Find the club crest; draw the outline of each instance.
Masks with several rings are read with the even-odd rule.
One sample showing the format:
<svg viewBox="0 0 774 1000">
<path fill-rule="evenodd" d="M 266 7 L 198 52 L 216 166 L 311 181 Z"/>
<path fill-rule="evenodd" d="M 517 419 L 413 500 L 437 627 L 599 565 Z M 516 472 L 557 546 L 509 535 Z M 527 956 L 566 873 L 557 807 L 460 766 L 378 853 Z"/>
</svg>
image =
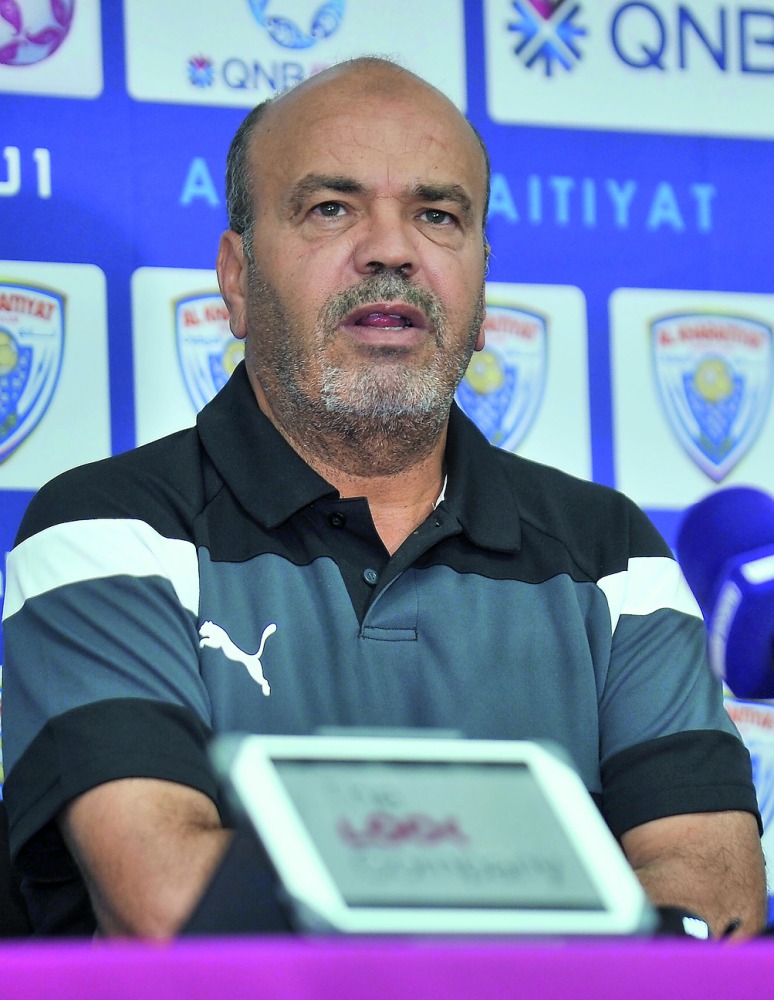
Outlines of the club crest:
<svg viewBox="0 0 774 1000">
<path fill-rule="evenodd" d="M 544 316 L 518 308 L 488 304 L 485 322 L 486 345 L 483 351 L 474 354 L 456 395 L 458 403 L 491 443 L 514 452 L 527 433 L 540 407 L 547 375 L 547 322 Z"/>
<path fill-rule="evenodd" d="M 45 413 L 53 397 L 60 373 L 63 355 L 65 324 L 65 301 L 62 295 L 33 286 L 4 283 L 0 280 L 0 462 L 5 461 L 35 428 Z"/>
<path fill-rule="evenodd" d="M 194 409 L 198 412 L 221 389 L 244 356 L 243 342 L 234 339 L 229 326 L 229 314 L 219 293 L 206 293 L 175 300 L 175 329 L 179 363 L 184 382 Z"/>
<path fill-rule="evenodd" d="M 721 481 L 735 466 L 756 440 L 769 408 L 772 384 L 772 328 L 763 322 L 745 317 L 716 313 L 686 313 L 659 318 L 651 323 L 651 341 L 656 381 L 664 411 L 680 444 L 703 472 L 715 482 Z"/>
</svg>

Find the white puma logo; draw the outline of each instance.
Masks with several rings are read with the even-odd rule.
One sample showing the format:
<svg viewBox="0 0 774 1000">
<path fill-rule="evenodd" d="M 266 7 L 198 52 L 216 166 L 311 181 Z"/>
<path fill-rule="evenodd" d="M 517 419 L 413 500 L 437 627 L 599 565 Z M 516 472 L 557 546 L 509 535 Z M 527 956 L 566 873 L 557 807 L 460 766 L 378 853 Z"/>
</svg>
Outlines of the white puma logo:
<svg viewBox="0 0 774 1000">
<path fill-rule="evenodd" d="M 234 643 L 224 628 L 212 621 L 208 620 L 201 625 L 199 632 L 201 639 L 199 644 L 200 648 L 209 647 L 222 650 L 225 656 L 234 661 L 242 663 L 246 668 L 250 675 L 260 686 L 265 697 L 270 694 L 270 686 L 264 676 L 261 659 L 267 638 L 276 632 L 277 626 L 273 623 L 267 625 L 262 634 L 260 644 L 257 652 L 252 654 L 245 652 Z"/>
</svg>

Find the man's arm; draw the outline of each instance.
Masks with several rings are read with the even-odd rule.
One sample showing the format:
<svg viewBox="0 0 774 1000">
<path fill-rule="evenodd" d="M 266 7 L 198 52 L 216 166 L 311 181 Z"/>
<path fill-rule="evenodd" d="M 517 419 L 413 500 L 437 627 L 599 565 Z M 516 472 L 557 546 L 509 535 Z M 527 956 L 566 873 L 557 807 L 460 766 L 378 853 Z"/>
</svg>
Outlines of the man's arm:
<svg viewBox="0 0 774 1000">
<path fill-rule="evenodd" d="M 131 936 L 162 939 L 172 937 L 186 920 L 204 890 L 229 842 L 231 834 L 222 828 L 215 804 L 200 791 L 170 782 L 145 778 L 118 780 L 99 785 L 72 801 L 60 814 L 59 823 L 68 846 L 84 876 L 101 933 L 106 936 Z"/>
<path fill-rule="evenodd" d="M 622 847 L 653 904 L 679 906 L 708 921 L 713 937 L 721 937 L 738 920 L 740 925 L 730 935 L 739 938 L 752 937 L 764 928 L 766 920 L 766 881 L 763 855 L 755 819 L 749 812 L 728 812 L 685 814 L 655 820 L 631 829 L 622 836 Z"/>
</svg>

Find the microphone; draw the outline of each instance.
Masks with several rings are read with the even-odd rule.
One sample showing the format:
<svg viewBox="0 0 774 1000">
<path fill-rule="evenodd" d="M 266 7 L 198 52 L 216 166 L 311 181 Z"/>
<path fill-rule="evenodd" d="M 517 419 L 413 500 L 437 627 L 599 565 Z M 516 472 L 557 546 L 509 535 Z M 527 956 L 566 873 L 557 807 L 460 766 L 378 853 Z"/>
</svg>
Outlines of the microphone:
<svg viewBox="0 0 774 1000">
<path fill-rule="evenodd" d="M 711 669 L 719 679 L 724 679 L 735 696 L 742 699 L 774 698 L 774 497 L 750 487 L 732 487 L 713 493 L 687 510 L 679 528 L 676 547 L 678 560 L 688 583 L 703 613 L 708 630 L 708 656 Z"/>
</svg>

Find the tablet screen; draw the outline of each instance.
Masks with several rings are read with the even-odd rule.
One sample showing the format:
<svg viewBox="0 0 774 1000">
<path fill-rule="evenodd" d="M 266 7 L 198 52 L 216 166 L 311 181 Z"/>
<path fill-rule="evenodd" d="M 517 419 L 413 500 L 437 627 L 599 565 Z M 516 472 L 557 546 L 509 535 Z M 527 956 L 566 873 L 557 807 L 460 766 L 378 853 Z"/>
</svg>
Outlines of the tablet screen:
<svg viewBox="0 0 774 1000">
<path fill-rule="evenodd" d="M 605 906 L 587 873 L 586 866 L 526 762 L 503 763 L 284 759 L 274 756 L 276 772 L 339 892 L 349 907 L 474 908 L 503 908 L 602 911 Z"/>
</svg>

